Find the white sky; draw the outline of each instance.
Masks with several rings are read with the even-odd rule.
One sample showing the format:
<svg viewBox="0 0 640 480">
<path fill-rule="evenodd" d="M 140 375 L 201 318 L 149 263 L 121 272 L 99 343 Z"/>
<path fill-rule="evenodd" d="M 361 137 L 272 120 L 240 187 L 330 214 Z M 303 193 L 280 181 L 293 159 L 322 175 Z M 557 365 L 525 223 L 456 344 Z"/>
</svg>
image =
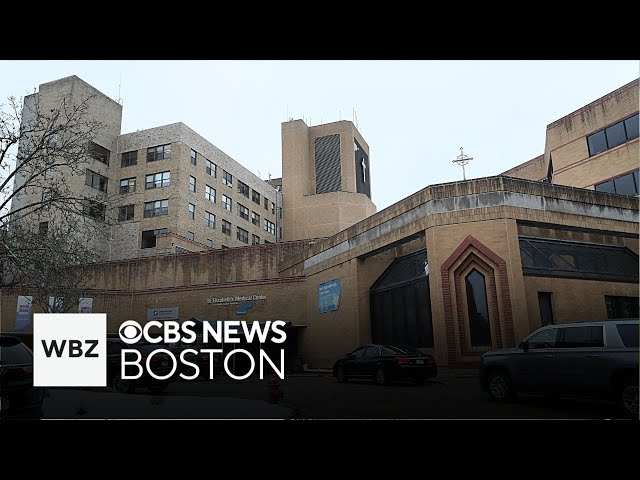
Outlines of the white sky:
<svg viewBox="0 0 640 480">
<path fill-rule="evenodd" d="M 268 61 L 0 61 L 0 103 L 10 95 L 21 96 L 32 92 L 39 84 L 75 74 L 112 98 L 117 100 L 120 81 L 123 104 L 123 133 L 182 121 L 246 167 L 263 178 L 281 176 L 281 123 L 289 118 L 304 118 L 311 125 L 352 118 L 355 108 L 360 131 L 370 147 L 372 198 L 380 210 L 428 185 L 462 179 L 461 169 L 450 161 L 459 153 L 460 145 L 474 160 L 467 167 L 467 178 L 495 175 L 543 153 L 546 125 L 625 84 L 639 77 L 639 61 Z"/>
</svg>

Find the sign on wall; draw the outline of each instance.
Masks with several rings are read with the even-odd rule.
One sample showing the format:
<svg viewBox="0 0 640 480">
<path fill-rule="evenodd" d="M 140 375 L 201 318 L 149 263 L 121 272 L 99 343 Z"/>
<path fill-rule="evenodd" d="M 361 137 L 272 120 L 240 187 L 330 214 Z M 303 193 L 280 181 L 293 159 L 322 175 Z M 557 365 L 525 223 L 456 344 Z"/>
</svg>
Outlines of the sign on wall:
<svg viewBox="0 0 640 480">
<path fill-rule="evenodd" d="M 79 313 L 92 313 L 92 309 L 93 299 L 91 298 L 80 298 L 79 305 Z"/>
<path fill-rule="evenodd" d="M 158 320 L 179 320 L 179 307 L 170 307 L 172 308 L 167 308 L 147 309 L 147 321 Z"/>
<path fill-rule="evenodd" d="M 16 316 L 15 329 L 17 331 L 27 330 L 31 324 L 32 318 L 32 296 L 18 296 Z"/>
<path fill-rule="evenodd" d="M 340 298 L 340 279 L 335 279 L 319 285 L 318 290 L 318 306 L 320 313 L 324 313 L 337 310 L 339 308 Z"/>
</svg>

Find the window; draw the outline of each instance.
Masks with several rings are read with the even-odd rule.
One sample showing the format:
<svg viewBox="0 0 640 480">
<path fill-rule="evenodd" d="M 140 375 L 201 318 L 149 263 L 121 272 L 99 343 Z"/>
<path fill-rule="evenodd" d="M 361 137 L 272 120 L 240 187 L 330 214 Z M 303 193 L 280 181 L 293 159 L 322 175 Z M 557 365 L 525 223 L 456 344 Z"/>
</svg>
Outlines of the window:
<svg viewBox="0 0 640 480">
<path fill-rule="evenodd" d="M 259 193 L 254 190 L 252 192 L 252 201 L 257 204 L 259 205 L 260 204 L 260 200 L 261 198 L 260 193 Z M 266 200 L 265 198 L 265 203 L 267 203 Z"/>
<path fill-rule="evenodd" d="M 264 225 L 264 230 L 274 235 L 275 235 L 275 224 L 266 219 L 265 218 Z"/>
<path fill-rule="evenodd" d="M 273 202 L 271 202 L 271 210 L 272 214 L 275 214 L 275 203 Z"/>
<path fill-rule="evenodd" d="M 45 178 L 53 178 L 54 174 L 54 167 L 52 166 L 53 167 L 48 167 L 45 171 Z"/>
<path fill-rule="evenodd" d="M 225 220 L 222 220 L 222 231 L 224 235 L 230 236 L 231 234 L 231 230 L 232 226 L 231 223 Z"/>
<path fill-rule="evenodd" d="M 639 266 L 637 255 L 625 247 L 536 238 L 521 236 L 519 240 L 523 272 L 526 276 L 550 276 L 564 278 L 574 278 L 637 283 Z"/>
<path fill-rule="evenodd" d="M 21 366 L 33 364 L 33 356 L 28 347 L 22 341 L 9 337 L 7 338 L 2 338 L 2 343 L 0 349 L 2 361 L 3 371 L 5 366 L 9 367 L 13 365 L 17 365 Z M 21 389 L 17 395 L 12 391 L 12 398 L 16 398 L 18 400 L 15 404 L 20 405 L 23 401 L 24 395 L 23 391 L 27 391 Z M 12 368 L 7 368 L 8 372 L 6 376 L 11 376 L 14 371 Z M 3 397 L 3 409 L 5 403 L 8 397 Z M 13 378 L 17 377 L 20 378 L 19 376 L 14 374 Z M 22 384 L 19 380 L 18 386 Z M 8 380 L 4 383 L 8 385 Z"/>
<path fill-rule="evenodd" d="M 371 346 L 366 349 L 364 357 L 375 357 L 380 356 L 380 348 L 377 346 Z"/>
<path fill-rule="evenodd" d="M 232 202 L 231 198 L 226 196 L 227 195 L 222 195 L 222 204 L 224 208 L 228 211 L 232 211 Z"/>
<path fill-rule="evenodd" d="M 228 187 L 232 187 L 233 182 L 233 178 L 232 175 L 225 170 L 223 170 L 223 178 L 222 180 L 224 184 L 230 186 Z"/>
<path fill-rule="evenodd" d="M 237 227 L 237 239 L 242 242 L 248 244 L 248 231 L 243 229 L 239 227 Z"/>
<path fill-rule="evenodd" d="M 624 121 L 627 138 L 630 140 L 633 139 L 638 138 L 639 134 L 639 118 L 638 114 L 637 114 L 629 118 Z"/>
<path fill-rule="evenodd" d="M 136 188 L 136 179 L 137 178 L 133 177 L 132 178 L 122 179 L 120 182 L 120 190 L 119 190 L 121 194 L 131 193 L 135 192 Z"/>
<path fill-rule="evenodd" d="M 268 207 L 269 203 L 268 198 L 265 197 L 264 200 L 264 206 L 265 210 L 268 210 Z"/>
<path fill-rule="evenodd" d="M 196 165 L 197 163 L 197 155 L 198 155 L 196 151 L 192 149 L 191 150 L 191 163 L 192 165 Z"/>
<path fill-rule="evenodd" d="M 551 325 L 554 323 L 553 319 L 553 315 L 551 297 L 551 293 L 547 292 L 539 292 L 538 294 L 539 308 L 540 312 L 541 326 Z"/>
<path fill-rule="evenodd" d="M 640 191 L 640 185 L 638 182 L 638 170 L 634 171 L 599 184 L 595 184 L 595 189 L 599 191 L 629 196 L 636 196 Z"/>
<path fill-rule="evenodd" d="M 151 147 L 147 149 L 147 162 L 159 161 L 170 158 L 171 148 L 171 144 L 161 145 L 162 146 Z"/>
<path fill-rule="evenodd" d="M 248 185 L 238 180 L 238 192 L 247 198 L 249 198 L 249 190 L 250 190 Z"/>
<path fill-rule="evenodd" d="M 257 226 L 260 227 L 260 215 L 255 212 L 252 211 L 252 223 Z"/>
<path fill-rule="evenodd" d="M 133 151 L 122 153 L 121 160 L 121 167 L 127 167 L 132 166 L 137 164 L 138 151 L 136 150 L 137 151 Z"/>
<path fill-rule="evenodd" d="M 216 190 L 208 185 L 206 185 L 205 188 L 205 199 L 215 204 L 216 202 Z"/>
<path fill-rule="evenodd" d="M 639 344 L 639 327 L 637 323 L 635 324 L 620 324 L 616 326 L 616 327 L 624 345 L 627 347 L 638 348 Z"/>
<path fill-rule="evenodd" d="M 529 348 L 532 349 L 555 348 L 558 336 L 559 328 L 550 328 L 537 333 L 533 334 L 527 341 Z"/>
<path fill-rule="evenodd" d="M 162 229 L 148 230 L 142 232 L 142 244 L 141 248 L 151 248 L 156 247 L 156 237 L 159 235 L 168 233 L 168 228 L 160 228 Z"/>
<path fill-rule="evenodd" d="M 207 239 L 207 247 L 209 248 L 213 248 L 213 240 L 211 239 Z"/>
<path fill-rule="evenodd" d="M 42 194 L 42 198 L 41 202 L 44 208 L 49 208 L 54 197 L 54 192 L 51 190 L 43 190 Z"/>
<path fill-rule="evenodd" d="M 593 156 L 613 148 L 638 137 L 638 114 L 635 115 L 592 134 L 587 137 L 589 155 Z"/>
<path fill-rule="evenodd" d="M 639 318 L 639 297 L 609 296 L 605 296 L 605 300 L 607 311 L 607 319 L 628 318 Z"/>
<path fill-rule="evenodd" d="M 83 206 L 83 214 L 84 214 L 98 220 L 104 221 L 105 217 L 106 206 L 103 204 L 94 200 L 86 199 Z"/>
<path fill-rule="evenodd" d="M 604 347 L 603 338 L 603 326 L 567 327 L 561 329 L 561 335 L 555 348 L 577 348 L 600 347 Z"/>
<path fill-rule="evenodd" d="M 135 205 L 133 204 L 129 204 L 131 205 L 121 206 L 119 207 L 118 216 L 118 221 L 120 222 L 124 221 L 133 220 L 134 218 L 134 211 Z"/>
<path fill-rule="evenodd" d="M 91 187 L 99 190 L 103 192 L 107 191 L 108 182 L 108 178 L 97 173 L 91 170 L 87 169 L 86 172 L 86 177 L 85 184 Z"/>
<path fill-rule="evenodd" d="M 186 239 L 193 241 L 195 240 L 195 236 L 194 232 L 189 231 L 188 230 Z"/>
<path fill-rule="evenodd" d="M 188 205 L 189 218 L 192 220 L 196 219 L 195 218 L 195 205 L 190 203 Z"/>
<path fill-rule="evenodd" d="M 249 221 L 249 209 L 246 207 L 238 203 L 238 212 L 239 216 L 245 220 Z"/>
<path fill-rule="evenodd" d="M 259 245 L 260 243 L 260 237 L 254 234 L 252 234 L 252 245 Z"/>
<path fill-rule="evenodd" d="M 163 216 L 168 215 L 168 199 L 167 199 L 157 201 L 147 202 L 144 205 L 144 218 Z"/>
<path fill-rule="evenodd" d="M 205 225 L 211 229 L 215 229 L 215 225 L 216 219 L 215 214 L 211 213 L 212 212 L 205 211 L 204 217 Z"/>
<path fill-rule="evenodd" d="M 362 347 L 364 348 L 361 348 L 352 352 L 351 355 L 356 358 L 360 358 L 364 357 L 367 347 Z"/>
<path fill-rule="evenodd" d="M 166 171 L 158 173 L 146 175 L 145 180 L 145 189 L 162 188 L 170 186 L 170 171 Z"/>
<path fill-rule="evenodd" d="M 44 222 L 40 222 L 38 231 L 40 235 L 46 235 L 48 231 L 48 222 L 46 221 Z"/>
<path fill-rule="evenodd" d="M 491 346 L 491 333 L 485 280 L 484 276 L 478 271 L 474 269 L 465 278 L 471 342 L 471 346 Z"/>
<path fill-rule="evenodd" d="M 192 176 L 190 176 L 189 184 L 189 188 L 190 192 L 195 192 L 196 190 L 196 178 Z"/>
<path fill-rule="evenodd" d="M 93 142 L 90 142 L 89 147 L 89 153 L 90 157 L 103 163 L 109 166 L 109 161 L 110 151 L 107 149 Z"/>
<path fill-rule="evenodd" d="M 211 176 L 215 178 L 216 177 L 217 165 L 208 160 L 206 160 L 206 173 Z"/>
</svg>

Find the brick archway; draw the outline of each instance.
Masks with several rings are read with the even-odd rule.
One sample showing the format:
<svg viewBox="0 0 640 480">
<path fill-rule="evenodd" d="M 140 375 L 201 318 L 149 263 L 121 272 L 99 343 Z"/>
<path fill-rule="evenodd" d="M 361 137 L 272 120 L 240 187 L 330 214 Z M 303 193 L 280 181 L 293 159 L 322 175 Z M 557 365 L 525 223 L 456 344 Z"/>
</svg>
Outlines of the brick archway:
<svg viewBox="0 0 640 480">
<path fill-rule="evenodd" d="M 505 346 L 514 345 L 514 329 L 509 286 L 506 263 L 502 258 L 470 234 L 454 251 L 441 266 L 441 273 L 445 319 L 445 331 L 446 335 L 449 367 L 476 367 L 476 363 L 470 364 L 460 357 L 468 354 L 465 342 L 465 324 L 462 309 L 461 283 L 460 272 L 470 265 L 477 265 L 480 269 L 491 273 L 487 283 L 487 294 L 492 300 L 492 315 L 495 320 L 495 329 L 498 348 L 502 346 L 502 331 L 504 327 L 505 341 Z M 457 315 L 454 320 L 450 275 L 452 266 L 463 257 L 466 257 L 453 273 L 455 282 Z M 457 322 L 461 343 L 460 352 L 456 345 L 454 322 Z M 472 246 L 494 264 L 493 266 L 483 260 L 473 252 L 468 252 Z M 496 270 L 502 298 L 498 298 L 494 271 Z M 501 316 L 498 307 L 498 302 L 501 302 L 502 310 Z"/>
</svg>

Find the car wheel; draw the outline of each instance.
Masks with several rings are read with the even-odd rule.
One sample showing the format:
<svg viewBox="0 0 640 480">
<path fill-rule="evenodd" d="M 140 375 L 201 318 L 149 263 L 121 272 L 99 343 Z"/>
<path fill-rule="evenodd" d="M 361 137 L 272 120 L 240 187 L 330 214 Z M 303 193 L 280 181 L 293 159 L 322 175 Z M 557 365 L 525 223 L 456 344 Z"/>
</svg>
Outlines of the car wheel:
<svg viewBox="0 0 640 480">
<path fill-rule="evenodd" d="M 116 374 L 113 378 L 111 382 L 111 387 L 114 392 L 119 393 L 132 393 L 135 389 L 133 382 L 129 380 L 122 379 L 121 374 Z"/>
<path fill-rule="evenodd" d="M 168 388 L 169 383 L 162 383 L 164 384 L 159 384 L 149 385 L 148 388 L 151 392 L 155 394 L 160 393 L 164 391 Z"/>
<path fill-rule="evenodd" d="M 488 393 L 491 400 L 498 402 L 502 402 L 510 400 L 514 398 L 515 394 L 509 374 L 505 370 L 497 369 L 489 373 L 487 382 L 488 388 Z"/>
<path fill-rule="evenodd" d="M 381 385 L 387 385 L 389 384 L 391 379 L 389 374 L 383 367 L 379 367 L 376 371 L 374 379 L 376 384 Z"/>
<path fill-rule="evenodd" d="M 630 378 L 622 382 L 618 394 L 618 403 L 620 408 L 624 415 L 632 419 L 639 420 L 639 389 L 638 382 Z"/>
<path fill-rule="evenodd" d="M 344 371 L 343 367 L 338 367 L 336 371 L 336 378 L 339 383 L 342 383 L 347 382 L 348 379 L 347 378 Z"/>
</svg>

